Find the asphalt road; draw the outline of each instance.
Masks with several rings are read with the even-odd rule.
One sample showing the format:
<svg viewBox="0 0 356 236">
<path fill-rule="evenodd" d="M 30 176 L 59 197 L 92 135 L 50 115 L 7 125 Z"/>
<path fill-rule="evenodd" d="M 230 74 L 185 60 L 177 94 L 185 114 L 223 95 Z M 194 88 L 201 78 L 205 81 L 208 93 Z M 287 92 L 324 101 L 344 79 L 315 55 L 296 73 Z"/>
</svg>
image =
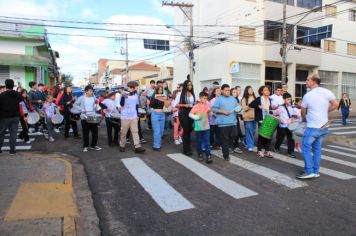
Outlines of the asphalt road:
<svg viewBox="0 0 356 236">
<path fill-rule="evenodd" d="M 154 152 L 150 147 L 152 132 L 144 130 L 144 135 L 148 142 L 144 147 L 148 150 L 145 154 L 135 154 L 130 147 L 125 153 L 120 153 L 117 147 L 110 147 L 106 145 L 105 125 L 100 129 L 99 144 L 103 147 L 103 151 L 91 151 L 83 154 L 81 140 L 58 138 L 54 144 L 45 143 L 42 139 L 37 141 L 36 147 L 51 151 L 59 151 L 80 157 L 82 163 L 88 176 L 89 183 L 100 220 L 101 235 L 356 235 L 356 151 L 353 147 L 343 146 L 326 141 L 323 146 L 329 151 L 323 151 L 327 159 L 322 161 L 322 166 L 331 169 L 323 171 L 320 178 L 307 181 L 305 183 L 295 182 L 294 176 L 303 169 L 294 163 L 286 162 L 287 157 L 282 155 L 274 159 L 258 159 L 254 153 L 233 154 L 236 164 L 241 160 L 248 161 L 248 165 L 237 166 L 233 161 L 227 162 L 214 156 L 214 163 L 209 165 L 192 161 L 196 156 L 189 157 L 175 156 L 176 159 L 166 156 L 180 152 L 182 147 L 174 145 L 170 135 L 164 138 L 162 152 Z M 185 209 L 180 200 L 191 205 Z M 166 195 L 178 198 L 173 202 Z M 176 208 L 170 212 L 166 210 L 171 206 Z M 253 194 L 242 195 L 243 190 Z M 299 153 L 297 159 L 302 160 Z M 275 177 L 276 173 L 283 176 Z"/>
</svg>

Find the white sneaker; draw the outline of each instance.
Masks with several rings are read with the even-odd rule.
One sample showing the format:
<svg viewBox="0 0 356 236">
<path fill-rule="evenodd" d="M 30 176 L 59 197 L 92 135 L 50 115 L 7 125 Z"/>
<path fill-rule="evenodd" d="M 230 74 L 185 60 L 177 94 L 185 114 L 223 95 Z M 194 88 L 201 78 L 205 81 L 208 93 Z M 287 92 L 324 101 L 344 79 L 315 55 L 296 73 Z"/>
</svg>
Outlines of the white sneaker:
<svg viewBox="0 0 356 236">
<path fill-rule="evenodd" d="M 39 131 L 34 133 L 36 135 L 40 135 L 45 134 Z"/>
<path fill-rule="evenodd" d="M 69 133 L 73 133 L 73 129 L 71 127 L 69 130 Z"/>
<path fill-rule="evenodd" d="M 301 179 L 311 179 L 315 177 L 315 174 L 313 173 L 309 174 L 305 173 L 302 174 L 297 176 L 296 178 Z"/>
<path fill-rule="evenodd" d="M 174 141 L 175 145 L 180 145 L 181 143 L 180 144 L 179 140 L 176 140 Z"/>
<path fill-rule="evenodd" d="M 29 141 L 25 142 L 26 144 L 30 144 L 31 143 L 30 139 Z"/>
<path fill-rule="evenodd" d="M 60 130 L 56 128 L 53 130 L 57 133 L 60 133 Z"/>
<path fill-rule="evenodd" d="M 50 137 L 49 140 L 49 142 L 54 142 L 56 140 L 52 137 Z"/>
<path fill-rule="evenodd" d="M 253 148 L 248 148 L 249 153 L 250 152 L 253 152 Z"/>
<path fill-rule="evenodd" d="M 42 134 L 44 135 L 45 139 L 48 139 L 48 134 L 46 133 Z"/>
<path fill-rule="evenodd" d="M 181 137 L 180 136 L 178 140 L 182 145 L 183 141 Z"/>
<path fill-rule="evenodd" d="M 314 176 L 314 178 L 319 178 L 320 177 L 320 173 L 315 173 Z"/>
<path fill-rule="evenodd" d="M 92 150 L 94 150 L 98 151 L 102 149 L 101 147 L 97 146 L 93 147 L 88 147 Z"/>
<path fill-rule="evenodd" d="M 239 148 L 237 146 L 233 151 L 236 153 L 241 154 L 244 152 Z"/>
<path fill-rule="evenodd" d="M 86 146 L 84 149 L 83 147 L 83 152 L 88 152 L 88 148 Z"/>
</svg>

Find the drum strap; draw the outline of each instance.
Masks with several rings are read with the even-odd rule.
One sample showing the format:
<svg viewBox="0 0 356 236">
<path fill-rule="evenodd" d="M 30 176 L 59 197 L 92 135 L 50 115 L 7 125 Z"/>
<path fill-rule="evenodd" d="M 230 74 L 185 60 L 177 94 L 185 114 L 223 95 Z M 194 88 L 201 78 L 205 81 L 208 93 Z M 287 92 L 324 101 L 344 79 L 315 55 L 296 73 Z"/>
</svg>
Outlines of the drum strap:
<svg viewBox="0 0 356 236">
<path fill-rule="evenodd" d="M 286 105 L 287 104 L 284 104 L 284 108 L 285 108 L 288 114 L 288 117 L 291 118 L 290 112 L 289 111 Z"/>
</svg>

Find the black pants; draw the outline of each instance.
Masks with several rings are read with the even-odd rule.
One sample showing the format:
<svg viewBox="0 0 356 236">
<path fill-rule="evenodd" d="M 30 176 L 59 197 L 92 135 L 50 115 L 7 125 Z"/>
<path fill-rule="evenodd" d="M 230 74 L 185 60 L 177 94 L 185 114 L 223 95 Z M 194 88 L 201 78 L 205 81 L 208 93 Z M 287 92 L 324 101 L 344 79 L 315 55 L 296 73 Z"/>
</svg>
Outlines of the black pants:
<svg viewBox="0 0 356 236">
<path fill-rule="evenodd" d="M 151 115 L 151 113 L 147 113 L 147 118 L 148 128 L 151 129 L 152 129 Z"/>
<path fill-rule="evenodd" d="M 9 132 L 9 141 L 10 149 L 11 151 L 15 151 L 17 135 L 19 119 L 20 118 L 17 117 L 13 118 L 4 118 L 0 119 L 0 151 L 2 147 L 4 142 L 5 132 L 8 128 Z"/>
<path fill-rule="evenodd" d="M 219 127 L 220 133 L 221 141 L 223 156 L 224 158 L 228 158 L 229 156 L 229 148 L 233 146 L 233 142 L 237 136 L 237 127 L 235 126 L 226 126 L 222 127 Z"/>
<path fill-rule="evenodd" d="M 106 126 L 107 127 L 108 143 L 110 145 L 114 143 L 115 144 L 119 144 L 119 131 L 120 129 L 119 124 L 112 123 L 110 120 L 110 118 L 105 118 Z M 114 139 L 112 133 L 114 130 Z"/>
<path fill-rule="evenodd" d="M 85 120 L 81 120 L 82 129 L 83 135 L 83 147 L 89 147 L 89 132 L 93 133 L 92 134 L 92 138 L 91 147 L 93 147 L 97 146 L 98 136 L 98 124 L 87 123 Z"/>
<path fill-rule="evenodd" d="M 72 127 L 74 136 L 79 136 L 78 134 L 77 121 L 71 119 L 70 114 L 65 112 L 64 114 L 65 124 L 64 136 L 67 137 L 69 137 L 69 133 L 70 127 Z"/>
<path fill-rule="evenodd" d="M 216 125 L 211 125 L 210 128 L 210 144 L 216 147 L 217 146 L 221 146 L 221 142 L 220 133 L 219 127 Z"/>
<path fill-rule="evenodd" d="M 284 140 L 285 136 L 287 136 L 288 154 L 292 154 L 294 153 L 295 141 L 294 141 L 292 132 L 287 128 L 284 128 L 278 127 L 277 130 L 276 140 L 275 147 L 276 150 L 280 149 L 280 147 Z"/>
<path fill-rule="evenodd" d="M 182 136 L 183 142 L 183 153 L 187 154 L 191 153 L 191 133 L 193 129 L 193 121 L 189 116 L 189 114 L 190 110 L 181 110 L 183 111 L 179 111 L 179 120 L 181 125 L 183 129 L 183 138 Z"/>
<path fill-rule="evenodd" d="M 24 118 L 22 117 L 21 116 L 20 121 L 22 129 L 22 130 L 19 135 L 19 139 L 24 139 L 25 142 L 29 141 L 28 128 L 28 126 Z"/>
<path fill-rule="evenodd" d="M 235 139 L 234 140 L 234 147 L 238 147 L 241 142 L 243 142 L 244 135 L 243 134 L 241 129 L 240 122 L 239 118 L 237 116 L 237 124 L 236 126 L 237 130 L 237 134 Z"/>
<path fill-rule="evenodd" d="M 258 151 L 262 151 L 263 148 L 266 152 L 271 151 L 271 141 L 273 140 L 265 138 L 259 135 L 258 138 L 257 147 Z M 258 126 L 260 129 L 261 123 L 258 122 Z"/>
</svg>

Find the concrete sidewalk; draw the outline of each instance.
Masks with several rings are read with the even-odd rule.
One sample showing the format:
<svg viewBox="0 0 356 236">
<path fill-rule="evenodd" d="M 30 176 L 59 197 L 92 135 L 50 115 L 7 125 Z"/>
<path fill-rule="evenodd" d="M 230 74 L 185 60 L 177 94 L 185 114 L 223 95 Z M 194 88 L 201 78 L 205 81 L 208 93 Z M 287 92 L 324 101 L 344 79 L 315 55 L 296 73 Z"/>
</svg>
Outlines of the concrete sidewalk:
<svg viewBox="0 0 356 236">
<path fill-rule="evenodd" d="M 74 191 L 72 165 L 69 161 L 65 160 L 63 155 L 57 154 L 44 154 L 28 152 L 24 152 L 11 157 L 3 152 L 0 156 L 0 235 L 88 235 L 98 235 L 100 231 L 96 230 L 89 232 L 83 229 L 83 225 L 78 225 L 78 221 L 83 223 L 85 216 L 79 216 L 86 212 L 77 206 L 79 200 L 74 197 L 77 194 L 87 199 L 88 193 L 83 193 Z"/>
</svg>

